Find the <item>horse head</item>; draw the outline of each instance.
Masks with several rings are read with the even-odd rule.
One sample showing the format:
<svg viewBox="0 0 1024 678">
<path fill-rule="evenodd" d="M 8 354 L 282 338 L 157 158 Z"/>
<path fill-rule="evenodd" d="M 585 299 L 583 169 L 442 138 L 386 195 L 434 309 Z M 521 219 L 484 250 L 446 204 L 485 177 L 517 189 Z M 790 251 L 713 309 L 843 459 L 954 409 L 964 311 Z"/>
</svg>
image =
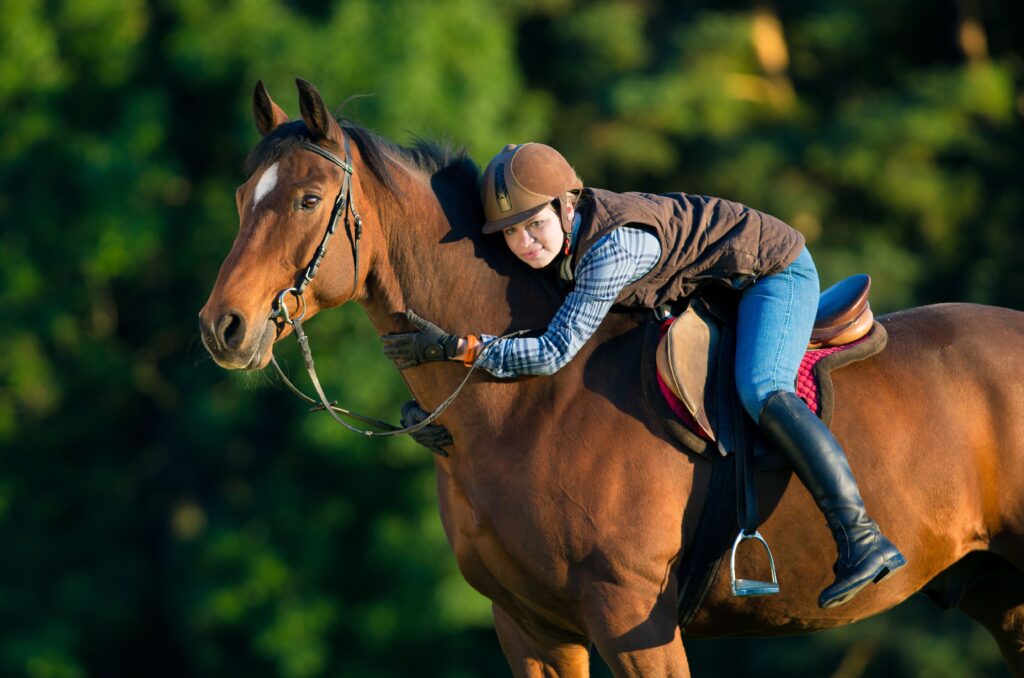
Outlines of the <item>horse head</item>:
<svg viewBox="0 0 1024 678">
<path fill-rule="evenodd" d="M 502 332 L 512 328 L 545 326 L 561 299 L 557 286 L 516 261 L 499 238 L 480 234 L 483 216 L 478 194 L 479 169 L 463 150 L 419 140 L 410 147 L 398 146 L 352 123 L 338 124 L 311 83 L 297 79 L 302 118 L 294 121 L 272 100 L 262 82 L 256 84 L 253 101 L 255 122 L 262 137 L 248 159 L 249 179 L 235 191 L 240 229 L 199 318 L 203 342 L 217 363 L 227 369 L 260 369 L 270 362 L 274 342 L 288 335 L 293 328 L 279 312 L 306 320 L 322 310 L 354 300 L 362 304 L 381 333 L 405 328 L 403 312 L 410 307 L 457 333 Z M 337 216 L 329 246 L 324 250 L 333 214 Z M 306 279 L 315 268 L 315 281 Z"/>
<path fill-rule="evenodd" d="M 361 201 L 359 181 L 351 172 L 358 149 L 353 146 L 313 85 L 297 79 L 302 118 L 293 122 L 272 99 L 261 81 L 256 85 L 253 102 L 255 123 L 263 138 L 249 157 L 250 177 L 234 193 L 241 228 L 220 270 L 211 295 L 199 315 L 202 340 L 217 364 L 229 369 L 259 369 L 269 363 L 274 342 L 289 333 L 290 325 L 276 312 L 283 306 L 289 315 L 310 318 L 322 309 L 333 307 L 360 296 L 376 242 L 372 233 L 361 239 L 362 224 L 353 208 Z M 318 261 L 318 252 L 336 212 L 334 239 L 345 241 L 326 248 Z M 315 281 L 304 280 L 314 261 L 319 264 Z M 364 257 L 356 270 L 359 246 Z"/>
</svg>

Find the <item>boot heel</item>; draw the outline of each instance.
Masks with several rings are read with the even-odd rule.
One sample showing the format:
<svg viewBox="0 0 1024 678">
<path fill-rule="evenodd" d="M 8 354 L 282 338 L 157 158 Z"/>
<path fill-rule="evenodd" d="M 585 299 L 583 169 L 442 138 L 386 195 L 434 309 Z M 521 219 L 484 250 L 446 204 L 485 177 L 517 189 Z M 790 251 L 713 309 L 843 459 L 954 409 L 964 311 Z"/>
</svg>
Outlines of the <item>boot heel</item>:
<svg viewBox="0 0 1024 678">
<path fill-rule="evenodd" d="M 885 563 L 883 567 L 875 577 L 872 583 L 876 584 L 879 583 L 888 576 L 906 564 L 906 560 L 902 554 L 899 554 Z"/>
</svg>

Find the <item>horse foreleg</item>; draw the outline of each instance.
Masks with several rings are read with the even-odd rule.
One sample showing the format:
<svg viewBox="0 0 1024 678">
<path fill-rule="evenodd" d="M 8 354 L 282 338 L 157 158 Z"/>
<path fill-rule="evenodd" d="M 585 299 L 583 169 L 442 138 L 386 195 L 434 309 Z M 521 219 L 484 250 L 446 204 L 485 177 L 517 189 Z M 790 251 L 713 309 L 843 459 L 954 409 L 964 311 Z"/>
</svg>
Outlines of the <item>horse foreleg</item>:
<svg viewBox="0 0 1024 678">
<path fill-rule="evenodd" d="M 986 627 L 995 639 L 1007 665 L 1014 676 L 1024 677 L 1024 574 L 1002 558 L 993 558 L 974 573 L 964 585 L 964 590 L 958 606 L 966 614 Z"/>
<path fill-rule="evenodd" d="M 524 677 L 589 677 L 589 655 L 586 640 L 546 628 L 544 622 L 529 620 L 518 621 L 494 603 L 492 611 L 500 644 L 515 676 Z"/>
<path fill-rule="evenodd" d="M 588 631 L 602 657 L 616 676 L 671 677 L 689 678 L 690 672 L 678 625 L 677 609 L 674 598 L 663 590 L 652 607 L 649 598 L 640 597 L 629 591 L 609 585 L 595 584 L 592 588 L 592 595 L 588 596 L 587 625 Z"/>
</svg>

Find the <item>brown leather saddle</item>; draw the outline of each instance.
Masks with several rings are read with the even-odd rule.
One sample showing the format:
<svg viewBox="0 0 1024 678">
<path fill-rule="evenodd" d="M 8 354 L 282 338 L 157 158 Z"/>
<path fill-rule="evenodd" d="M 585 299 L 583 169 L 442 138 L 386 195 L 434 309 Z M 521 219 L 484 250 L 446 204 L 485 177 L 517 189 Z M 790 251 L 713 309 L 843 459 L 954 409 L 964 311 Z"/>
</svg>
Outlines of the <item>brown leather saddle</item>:
<svg viewBox="0 0 1024 678">
<path fill-rule="evenodd" d="M 697 434 L 715 441 L 715 427 L 709 419 L 709 393 L 714 390 L 721 350 L 721 321 L 705 304 L 693 303 L 673 321 L 658 344 L 655 357 L 658 376 L 671 392 L 685 407 L 687 412 L 699 428 Z M 821 294 L 808 350 L 849 345 L 862 339 L 873 329 L 874 319 L 868 299 L 871 281 L 868 275 L 858 274 L 849 277 L 830 287 Z"/>
<path fill-rule="evenodd" d="M 850 344 L 864 336 L 871 330 L 874 318 L 868 299 L 871 282 L 870 276 L 863 274 L 856 274 L 845 279 L 826 289 L 820 296 L 816 318 L 808 349 Z"/>
</svg>

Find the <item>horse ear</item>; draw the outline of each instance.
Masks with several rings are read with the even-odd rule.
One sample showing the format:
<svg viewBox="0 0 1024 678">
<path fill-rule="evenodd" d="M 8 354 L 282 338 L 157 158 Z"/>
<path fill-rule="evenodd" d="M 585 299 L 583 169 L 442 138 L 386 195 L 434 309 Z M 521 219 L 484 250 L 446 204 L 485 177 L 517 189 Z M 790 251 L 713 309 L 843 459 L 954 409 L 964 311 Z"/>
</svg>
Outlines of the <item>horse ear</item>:
<svg viewBox="0 0 1024 678">
<path fill-rule="evenodd" d="M 264 137 L 271 133 L 275 128 L 289 120 L 287 115 L 271 98 L 262 80 L 256 83 L 253 98 L 253 108 L 256 125 L 259 131 Z"/>
<path fill-rule="evenodd" d="M 322 138 L 340 142 L 342 135 L 342 131 L 336 120 L 326 107 L 319 92 L 313 85 L 303 79 L 295 79 L 299 91 L 300 107 L 302 118 L 311 132 L 318 138 Z"/>
</svg>

